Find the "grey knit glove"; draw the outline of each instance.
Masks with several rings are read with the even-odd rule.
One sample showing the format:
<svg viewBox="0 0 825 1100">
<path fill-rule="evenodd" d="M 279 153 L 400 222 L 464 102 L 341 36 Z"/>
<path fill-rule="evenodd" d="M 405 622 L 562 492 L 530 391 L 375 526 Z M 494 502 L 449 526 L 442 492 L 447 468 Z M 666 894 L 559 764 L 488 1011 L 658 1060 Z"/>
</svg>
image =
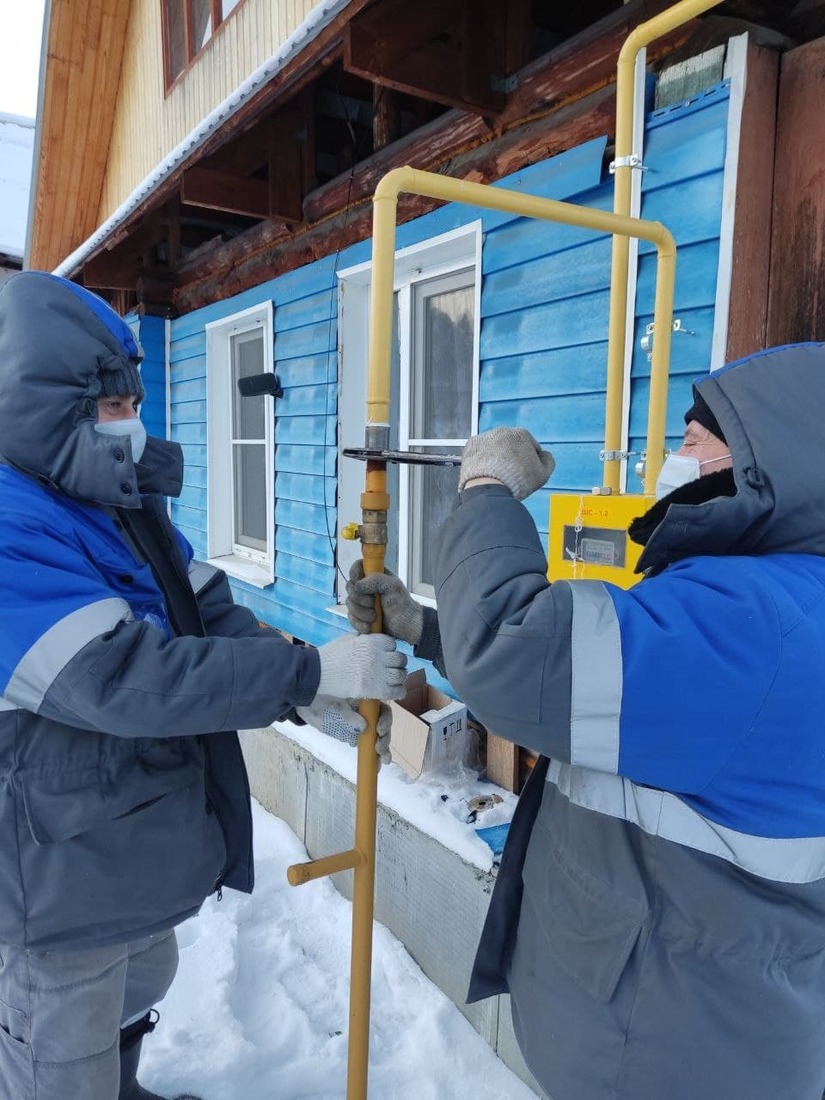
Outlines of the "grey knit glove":
<svg viewBox="0 0 825 1100">
<path fill-rule="evenodd" d="M 483 477 L 494 478 L 506 485 L 518 500 L 522 500 L 544 485 L 555 469 L 555 462 L 551 453 L 543 450 L 533 436 L 525 429 L 501 427 L 470 438 L 464 447 L 460 472 L 459 489 L 463 489 L 468 480 Z"/>
<path fill-rule="evenodd" d="M 356 708 L 354 701 L 338 699 L 327 696 L 316 695 L 312 703 L 305 707 L 295 707 L 297 713 L 302 720 L 325 734 L 352 746 L 356 746 L 360 733 L 366 728 L 366 721 Z M 391 759 L 390 747 L 392 716 L 389 706 L 381 704 L 377 723 L 376 752 L 383 763 L 389 763 Z"/>
<path fill-rule="evenodd" d="M 318 651 L 320 660 L 320 677 L 316 695 L 325 695 L 340 698 L 375 699 L 384 700 L 401 698 L 405 694 L 406 655 L 397 651 L 395 640 L 382 633 L 359 635 L 346 634 L 320 647 Z"/>
<path fill-rule="evenodd" d="M 351 567 L 346 589 L 347 593 L 346 607 L 350 623 L 359 634 L 369 633 L 375 620 L 375 594 L 380 596 L 383 617 L 382 630 L 391 636 L 415 646 L 420 641 L 423 625 L 423 608 L 412 597 L 400 579 L 388 570 L 364 577 L 363 561 L 357 560 Z"/>
</svg>

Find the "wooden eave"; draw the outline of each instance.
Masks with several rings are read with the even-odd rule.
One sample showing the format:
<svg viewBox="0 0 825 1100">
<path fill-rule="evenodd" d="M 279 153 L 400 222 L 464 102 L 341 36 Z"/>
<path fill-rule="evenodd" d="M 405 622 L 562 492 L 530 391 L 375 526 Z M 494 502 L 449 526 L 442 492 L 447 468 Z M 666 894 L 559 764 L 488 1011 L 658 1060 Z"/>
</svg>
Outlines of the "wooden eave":
<svg viewBox="0 0 825 1100">
<path fill-rule="evenodd" d="M 115 298 L 119 308 L 141 307 L 152 312 L 184 312 L 239 292 L 369 235 L 369 199 L 383 173 L 401 163 L 488 182 L 599 134 L 612 135 L 613 87 L 618 50 L 632 27 L 672 4 L 672 0 L 631 0 L 524 64 L 529 0 L 513 0 L 501 43 L 479 62 L 484 80 L 466 68 L 449 84 L 437 71 L 445 52 L 477 54 L 467 23 L 473 11 L 482 12 L 487 33 L 497 30 L 498 3 L 486 0 L 477 8 L 466 0 L 423 1 L 410 9 L 399 0 L 351 0 L 329 24 L 139 202 L 110 235 L 80 260 L 77 274 L 87 285 Z M 670 58 L 689 57 L 744 30 L 782 34 L 783 24 L 754 25 L 747 17 L 761 17 L 760 0 L 726 0 L 721 9 L 689 23 L 652 45 L 647 62 L 655 67 Z M 350 130 L 341 147 L 353 153 L 352 162 L 326 170 L 336 127 Z M 433 201 L 404 198 L 398 211 L 401 221 L 432 208 Z M 94 212 L 81 230 L 54 258 L 63 259 L 96 229 Z M 417 61 L 398 74 L 399 42 L 408 42 Z M 328 100 L 354 105 L 358 116 L 337 117 Z M 352 126 L 366 127 L 370 137 L 366 152 L 360 151 Z M 825 13 L 825 0 L 814 0 L 815 11 L 808 20 Z M 71 7 L 72 0 L 53 0 L 56 9 Z M 588 0 L 593 12 L 609 0 Z"/>
<path fill-rule="evenodd" d="M 38 121 L 38 156 L 34 181 L 28 264 L 34 268 L 51 270 L 85 240 L 98 226 L 99 210 L 116 108 L 130 5 L 129 0 L 51 0 L 44 60 L 45 76 Z"/>
</svg>

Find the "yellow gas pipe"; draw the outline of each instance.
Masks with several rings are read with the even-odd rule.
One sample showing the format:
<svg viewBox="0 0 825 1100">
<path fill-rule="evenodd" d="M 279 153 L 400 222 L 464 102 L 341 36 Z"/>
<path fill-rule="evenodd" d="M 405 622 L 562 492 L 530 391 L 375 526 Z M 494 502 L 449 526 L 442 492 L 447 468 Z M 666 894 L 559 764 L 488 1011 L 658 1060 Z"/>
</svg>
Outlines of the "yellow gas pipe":
<svg viewBox="0 0 825 1100">
<path fill-rule="evenodd" d="M 675 276 L 675 241 L 663 225 L 630 217 L 632 150 L 634 70 L 638 53 L 653 41 L 721 2 L 717 0 L 684 0 L 633 30 L 621 49 L 617 69 L 617 105 L 614 214 L 404 168 L 395 169 L 381 180 L 374 195 L 373 252 L 367 409 L 367 444 L 380 452 L 388 439 L 392 306 L 397 195 L 410 193 L 613 233 L 607 376 L 605 451 L 614 455 L 621 447 L 622 402 L 626 324 L 629 239 L 647 239 L 657 247 L 657 274 L 644 493 L 652 493 L 664 453 L 665 419 Z M 374 750 L 379 702 L 365 699 L 359 707 L 368 724 L 358 743 L 355 848 L 289 868 L 288 881 L 294 886 L 347 869 L 354 870 L 347 1100 L 366 1100 L 367 1090 L 372 931 L 374 900 L 374 866 L 378 760 Z M 365 491 L 361 499 L 363 524 L 350 530 L 350 537 L 361 535 L 365 574 L 383 571 L 386 540 L 380 541 L 390 502 L 386 489 L 386 460 L 368 459 Z M 620 459 L 607 458 L 604 465 L 604 486 L 614 492 L 619 490 Z M 381 630 L 380 617 L 373 628 Z"/>
<path fill-rule="evenodd" d="M 637 56 L 649 44 L 721 2 L 721 0 L 683 0 L 672 7 L 638 26 L 629 34 L 620 51 L 617 65 L 614 214 L 630 216 L 632 171 L 641 169 L 640 158 L 633 148 L 634 79 Z M 612 457 L 620 453 L 622 444 L 623 389 L 625 371 L 625 350 L 627 330 L 629 236 L 616 234 L 613 239 L 611 273 L 605 428 L 604 486 L 612 492 L 620 490 L 620 458 Z M 664 433 L 661 440 L 648 438 L 645 471 L 645 493 L 650 492 L 664 458 Z M 664 422 L 667 393 L 666 388 L 654 397 L 663 406 L 655 412 Z M 653 345 L 664 335 L 654 320 Z M 650 400 L 652 409 L 654 396 L 652 386 Z"/>
<path fill-rule="evenodd" d="M 664 415 L 671 333 L 676 249 L 671 233 L 661 224 L 464 181 L 403 167 L 389 172 L 379 183 L 374 196 L 373 247 L 373 276 L 371 290 L 366 445 L 376 456 L 368 459 L 365 491 L 361 499 L 363 522 L 348 535 L 361 534 L 365 574 L 383 571 L 389 498 L 386 489 L 386 462 L 379 455 L 388 445 L 393 282 L 397 201 L 400 193 L 408 193 L 648 240 L 657 247 L 657 269 L 654 322 L 661 338 L 654 341 L 647 448 L 653 453 L 664 447 Z M 378 757 L 374 754 L 379 702 L 365 699 L 359 707 L 368 724 L 358 743 L 355 847 L 342 853 L 291 867 L 288 871 L 288 881 L 294 886 L 345 869 L 354 869 L 347 1100 L 366 1100 L 367 1090 Z M 645 479 L 645 491 L 653 491 L 655 472 Z M 380 618 L 373 629 L 380 631 Z"/>
</svg>

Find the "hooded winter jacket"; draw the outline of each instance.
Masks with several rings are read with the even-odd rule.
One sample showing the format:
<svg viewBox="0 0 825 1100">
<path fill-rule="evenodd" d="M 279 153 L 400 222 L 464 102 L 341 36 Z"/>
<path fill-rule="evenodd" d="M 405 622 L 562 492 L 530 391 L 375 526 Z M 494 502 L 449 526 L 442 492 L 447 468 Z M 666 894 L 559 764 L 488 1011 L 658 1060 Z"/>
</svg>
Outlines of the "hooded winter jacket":
<svg viewBox="0 0 825 1100">
<path fill-rule="evenodd" d="M 178 495 L 183 463 L 179 446 L 150 437 L 140 463 L 133 463 L 130 437 L 103 435 L 95 430 L 102 372 L 134 366 L 141 354 L 128 327 L 105 303 L 77 286 L 43 273 L 25 272 L 10 279 L 0 291 L 0 861 L 0 941 L 36 949 L 124 942 L 170 927 L 197 911 L 207 895 L 224 884 L 249 892 L 253 883 L 249 789 L 235 729 L 264 726 L 315 696 L 319 675 L 317 650 L 290 645 L 233 603 L 225 573 L 192 559 L 191 547 L 167 519 L 162 494 Z"/>
<path fill-rule="evenodd" d="M 780 347 L 734 363 L 696 384 L 721 427 L 734 459 L 731 493 L 688 505 L 679 490 L 665 501 L 639 564 L 650 575 L 628 591 L 593 580 L 547 582 L 545 554 L 527 510 L 502 486 L 478 486 L 461 494 L 441 534 L 435 584 L 446 673 L 468 706 L 493 729 L 544 754 L 518 807 L 476 960 L 470 999 L 510 990 L 517 1037 L 529 1067 L 554 1100 L 821 1100 L 825 1083 L 825 470 L 825 344 Z"/>
</svg>

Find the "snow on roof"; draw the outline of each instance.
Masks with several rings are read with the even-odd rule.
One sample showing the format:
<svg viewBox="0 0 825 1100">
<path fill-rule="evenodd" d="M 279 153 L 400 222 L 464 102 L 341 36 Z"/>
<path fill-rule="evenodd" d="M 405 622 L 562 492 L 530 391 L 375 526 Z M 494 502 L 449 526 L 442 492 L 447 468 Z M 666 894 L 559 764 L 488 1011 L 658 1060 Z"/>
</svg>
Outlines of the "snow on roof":
<svg viewBox="0 0 825 1100">
<path fill-rule="evenodd" d="M 0 254 L 22 261 L 24 253 L 35 133 L 34 119 L 0 112 Z"/>
</svg>

